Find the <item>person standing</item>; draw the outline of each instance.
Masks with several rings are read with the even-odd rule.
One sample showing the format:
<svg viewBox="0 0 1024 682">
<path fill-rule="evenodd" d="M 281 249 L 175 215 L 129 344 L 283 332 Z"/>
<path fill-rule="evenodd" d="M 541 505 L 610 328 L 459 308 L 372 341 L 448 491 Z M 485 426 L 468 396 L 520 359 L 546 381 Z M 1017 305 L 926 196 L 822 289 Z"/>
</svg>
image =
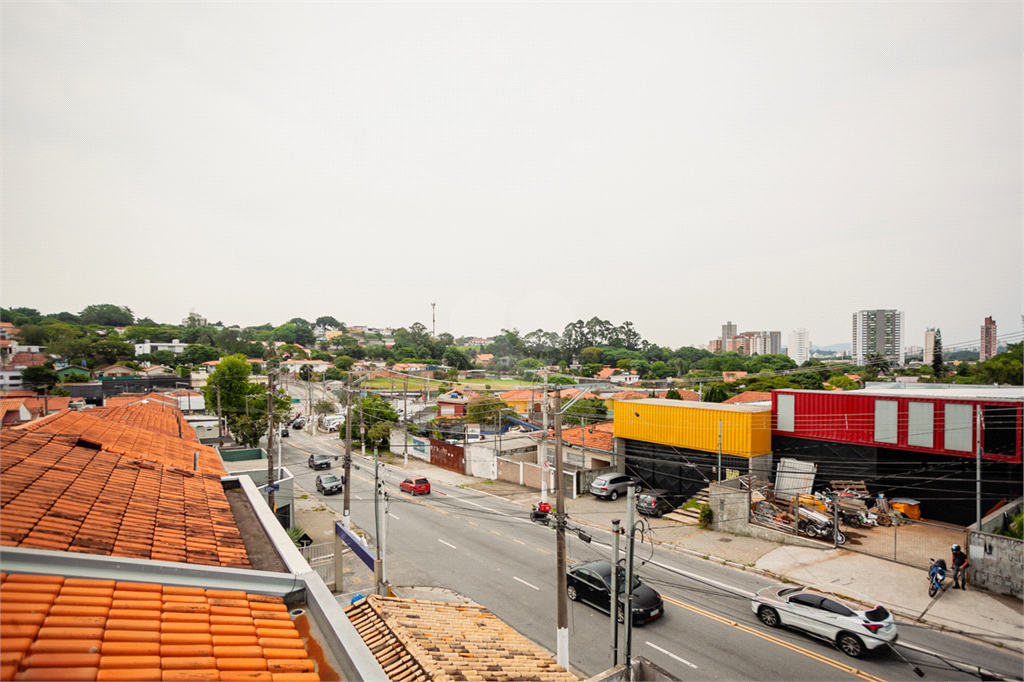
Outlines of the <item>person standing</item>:
<svg viewBox="0 0 1024 682">
<path fill-rule="evenodd" d="M 958 544 L 951 545 L 952 557 L 951 565 L 952 567 L 952 574 L 954 585 L 954 589 L 958 587 L 963 590 L 966 590 L 966 586 L 967 568 L 970 566 L 968 557 L 962 550 Z"/>
</svg>

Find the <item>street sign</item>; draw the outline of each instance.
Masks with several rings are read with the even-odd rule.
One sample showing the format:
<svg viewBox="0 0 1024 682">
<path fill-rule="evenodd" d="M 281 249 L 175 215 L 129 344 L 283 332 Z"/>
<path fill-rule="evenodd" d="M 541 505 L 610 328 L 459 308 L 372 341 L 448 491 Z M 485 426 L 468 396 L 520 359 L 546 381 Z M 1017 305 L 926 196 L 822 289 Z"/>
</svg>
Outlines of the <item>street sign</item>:
<svg viewBox="0 0 1024 682">
<path fill-rule="evenodd" d="M 280 490 L 280 486 L 281 485 L 277 484 L 266 485 L 266 490 L 269 492 L 276 492 Z"/>
</svg>

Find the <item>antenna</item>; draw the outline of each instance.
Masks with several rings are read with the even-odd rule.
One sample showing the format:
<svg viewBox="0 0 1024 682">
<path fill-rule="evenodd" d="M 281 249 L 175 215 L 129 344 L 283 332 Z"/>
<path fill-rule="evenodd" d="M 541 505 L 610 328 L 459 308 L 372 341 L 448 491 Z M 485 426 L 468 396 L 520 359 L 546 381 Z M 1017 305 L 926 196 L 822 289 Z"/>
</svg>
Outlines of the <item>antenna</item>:
<svg viewBox="0 0 1024 682">
<path fill-rule="evenodd" d="M 431 303 L 432 311 L 432 337 L 436 337 L 436 322 L 435 309 L 436 303 Z"/>
</svg>

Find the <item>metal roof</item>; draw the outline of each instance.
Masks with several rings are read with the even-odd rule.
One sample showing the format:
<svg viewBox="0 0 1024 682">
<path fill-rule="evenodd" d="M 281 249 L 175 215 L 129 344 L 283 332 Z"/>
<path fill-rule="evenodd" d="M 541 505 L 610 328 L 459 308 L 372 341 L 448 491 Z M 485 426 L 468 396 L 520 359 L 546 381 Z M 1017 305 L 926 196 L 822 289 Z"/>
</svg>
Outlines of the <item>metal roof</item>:
<svg viewBox="0 0 1024 682">
<path fill-rule="evenodd" d="M 627 401 L 626 405 L 635 405 L 639 404 L 654 405 L 691 409 L 700 409 L 716 411 L 743 412 L 757 413 L 758 412 L 770 411 L 770 407 L 760 406 L 749 403 L 732 404 L 705 402 L 686 401 L 657 398 L 647 398 L 649 399 Z"/>
</svg>

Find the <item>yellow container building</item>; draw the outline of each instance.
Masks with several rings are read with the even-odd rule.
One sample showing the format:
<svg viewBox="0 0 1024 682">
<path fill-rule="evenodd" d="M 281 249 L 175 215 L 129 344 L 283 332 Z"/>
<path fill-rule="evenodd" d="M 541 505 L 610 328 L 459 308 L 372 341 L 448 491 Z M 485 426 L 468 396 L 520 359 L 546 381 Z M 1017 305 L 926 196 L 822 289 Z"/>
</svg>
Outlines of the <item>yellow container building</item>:
<svg viewBox="0 0 1024 682">
<path fill-rule="evenodd" d="M 771 407 L 740 404 L 707 403 L 662 399 L 614 401 L 614 436 L 620 438 L 717 453 L 721 434 L 722 454 L 747 458 L 771 453 Z"/>
</svg>

